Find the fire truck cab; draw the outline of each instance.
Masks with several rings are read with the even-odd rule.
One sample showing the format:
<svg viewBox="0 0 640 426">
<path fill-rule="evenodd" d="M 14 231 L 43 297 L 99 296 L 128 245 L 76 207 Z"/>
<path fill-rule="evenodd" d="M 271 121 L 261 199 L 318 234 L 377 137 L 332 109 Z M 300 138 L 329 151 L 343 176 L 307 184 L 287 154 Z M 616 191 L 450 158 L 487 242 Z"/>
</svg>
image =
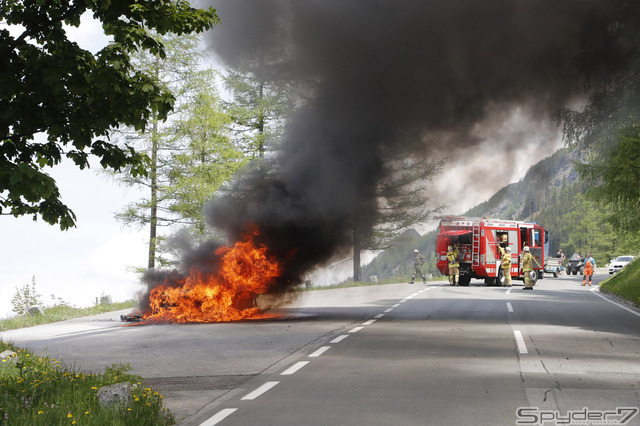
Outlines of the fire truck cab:
<svg viewBox="0 0 640 426">
<path fill-rule="evenodd" d="M 483 218 L 471 218 L 451 216 L 440 217 L 436 246 L 437 269 L 444 275 L 450 274 L 446 256 L 449 245 L 457 247 L 459 252 L 459 285 L 468 286 L 472 278 L 483 279 L 487 285 L 504 285 L 505 280 L 503 272 L 500 266 L 501 256 L 499 246 L 511 248 L 511 278 L 524 280 L 522 265 L 523 247 L 528 246 L 534 258 L 532 279 L 534 286 L 537 279 L 542 279 L 545 255 L 544 250 L 545 244 L 548 240 L 548 232 L 537 223 L 520 221 Z"/>
</svg>

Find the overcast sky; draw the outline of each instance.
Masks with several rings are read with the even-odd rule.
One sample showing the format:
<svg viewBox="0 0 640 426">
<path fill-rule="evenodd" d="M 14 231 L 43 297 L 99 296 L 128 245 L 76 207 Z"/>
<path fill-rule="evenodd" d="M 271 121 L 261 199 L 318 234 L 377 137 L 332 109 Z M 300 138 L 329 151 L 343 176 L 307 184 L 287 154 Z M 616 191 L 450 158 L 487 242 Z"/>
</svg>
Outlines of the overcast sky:
<svg viewBox="0 0 640 426">
<path fill-rule="evenodd" d="M 90 306 L 102 295 L 110 295 L 114 301 L 123 301 L 135 297 L 143 288 L 132 268 L 146 265 L 148 230 L 125 228 L 114 219 L 114 213 L 130 202 L 140 198 L 141 194 L 138 190 L 127 188 L 108 180 L 94 169 L 81 171 L 70 164 L 61 164 L 49 172 L 57 181 L 63 200 L 77 215 L 77 228 L 63 232 L 57 227 L 46 224 L 41 220 L 34 222 L 31 217 L 14 218 L 10 216 L 0 216 L 0 232 L 3 242 L 0 246 L 0 318 L 11 315 L 11 300 L 17 288 L 30 283 L 33 276 L 36 280 L 36 289 L 41 295 L 45 305 L 53 304 L 52 295 L 78 307 Z M 467 171 L 476 164 L 483 164 L 493 158 L 490 141 L 503 137 L 499 132 L 512 133 L 512 127 L 525 127 L 532 124 L 526 118 L 526 113 L 515 111 L 493 135 L 482 135 L 487 141 L 486 149 L 479 149 L 473 157 L 451 159 L 447 172 L 435 181 L 434 202 L 450 204 L 447 213 L 458 214 L 493 195 L 501 187 L 522 178 L 529 166 L 552 153 L 552 148 L 548 153 L 537 151 L 540 145 L 548 147 L 560 147 L 557 129 L 535 122 L 536 129 L 527 129 L 531 143 L 525 144 L 518 163 L 510 164 L 507 171 L 502 164 L 495 179 L 487 179 L 482 191 L 476 191 L 473 197 L 459 184 L 469 178 Z M 91 51 L 98 51 L 107 41 L 98 24 L 86 17 L 79 29 L 73 28 L 68 31 L 69 37 Z M 316 279 L 342 280 L 352 270 L 349 262 L 341 262 L 325 274 L 315 274 Z M 500 180 L 501 174 L 507 180 Z"/>
</svg>

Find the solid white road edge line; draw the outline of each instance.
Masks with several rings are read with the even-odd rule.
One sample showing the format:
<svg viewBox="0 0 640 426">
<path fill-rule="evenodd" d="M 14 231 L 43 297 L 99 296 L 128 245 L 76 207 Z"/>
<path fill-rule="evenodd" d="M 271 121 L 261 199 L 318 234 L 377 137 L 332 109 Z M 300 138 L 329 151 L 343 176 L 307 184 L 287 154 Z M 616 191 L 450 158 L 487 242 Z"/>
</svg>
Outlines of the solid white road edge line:
<svg viewBox="0 0 640 426">
<path fill-rule="evenodd" d="M 508 311 L 509 312 L 514 312 L 513 308 L 510 302 L 508 302 L 506 303 Z"/>
<path fill-rule="evenodd" d="M 330 346 L 325 346 L 321 347 L 311 354 L 310 353 L 309 357 L 318 357 L 332 347 Z"/>
<path fill-rule="evenodd" d="M 514 330 L 514 334 L 516 339 L 517 344 L 520 354 L 528 354 L 528 351 L 522 335 L 520 331 L 518 330 Z"/>
<path fill-rule="evenodd" d="M 255 399 L 269 390 L 281 382 L 277 381 L 270 381 L 272 382 L 267 382 L 262 385 L 253 391 L 241 398 L 241 400 L 253 400 Z"/>
<path fill-rule="evenodd" d="M 602 295 L 597 288 L 592 288 L 590 291 L 607 301 L 637 316 L 640 316 L 640 313 L 637 312 L 629 308 Z"/>
<path fill-rule="evenodd" d="M 224 409 L 219 412 L 204 422 L 199 425 L 201 426 L 213 426 L 215 425 L 224 419 L 237 410 L 237 408 L 230 408 L 228 409 Z"/>
<path fill-rule="evenodd" d="M 279 374 L 282 375 L 291 375 L 293 374 L 309 363 L 311 361 L 300 361 L 290 367 Z"/>
</svg>

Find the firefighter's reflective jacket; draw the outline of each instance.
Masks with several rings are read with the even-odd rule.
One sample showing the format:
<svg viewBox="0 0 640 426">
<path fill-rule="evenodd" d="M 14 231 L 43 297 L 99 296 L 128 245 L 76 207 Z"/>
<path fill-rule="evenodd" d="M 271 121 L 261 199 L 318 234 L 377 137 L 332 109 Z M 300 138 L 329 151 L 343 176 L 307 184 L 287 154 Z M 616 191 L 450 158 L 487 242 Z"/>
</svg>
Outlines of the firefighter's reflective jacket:
<svg viewBox="0 0 640 426">
<path fill-rule="evenodd" d="M 446 256 L 448 261 L 449 267 L 458 267 L 459 265 L 458 258 L 459 252 L 457 248 L 453 248 L 455 249 L 448 251 Z"/>
</svg>

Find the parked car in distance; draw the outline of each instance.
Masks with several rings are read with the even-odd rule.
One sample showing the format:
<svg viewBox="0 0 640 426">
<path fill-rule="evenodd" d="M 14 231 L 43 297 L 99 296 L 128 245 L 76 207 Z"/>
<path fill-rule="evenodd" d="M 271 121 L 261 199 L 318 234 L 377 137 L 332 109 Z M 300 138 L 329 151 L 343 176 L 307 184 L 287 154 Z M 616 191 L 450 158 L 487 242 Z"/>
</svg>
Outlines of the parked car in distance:
<svg viewBox="0 0 640 426">
<path fill-rule="evenodd" d="M 614 273 L 619 271 L 625 266 L 631 262 L 635 257 L 636 256 L 627 255 L 623 255 L 625 256 L 619 256 L 610 262 L 609 267 L 609 274 L 614 274 Z"/>
<path fill-rule="evenodd" d="M 574 253 L 569 259 L 566 266 L 566 274 L 569 275 L 571 274 L 576 275 L 578 274 L 583 275 L 584 273 L 584 258 L 582 258 L 580 254 Z"/>
<path fill-rule="evenodd" d="M 554 276 L 552 277 L 557 277 L 560 273 L 562 266 L 560 262 L 561 259 L 556 257 L 545 257 L 544 270 L 545 273 L 550 273 Z"/>
</svg>

